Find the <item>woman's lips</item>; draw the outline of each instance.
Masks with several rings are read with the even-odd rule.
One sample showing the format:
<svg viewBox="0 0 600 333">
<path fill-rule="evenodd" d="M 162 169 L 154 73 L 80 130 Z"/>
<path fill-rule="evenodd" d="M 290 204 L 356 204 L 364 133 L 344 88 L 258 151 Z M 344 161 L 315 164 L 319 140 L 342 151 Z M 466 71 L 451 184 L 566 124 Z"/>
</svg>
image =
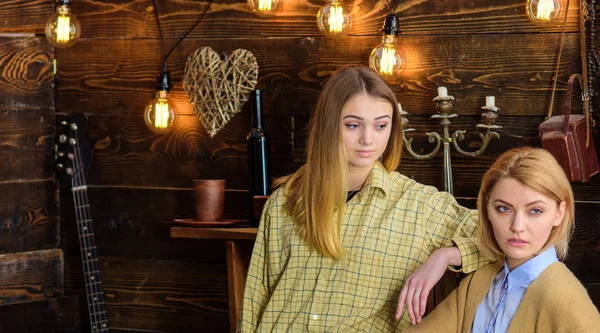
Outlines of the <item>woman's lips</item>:
<svg viewBox="0 0 600 333">
<path fill-rule="evenodd" d="M 522 247 L 528 244 L 528 242 L 524 240 L 517 238 L 512 238 L 508 240 L 508 242 L 511 246 L 518 247 Z"/>
<path fill-rule="evenodd" d="M 372 150 L 358 150 L 357 153 L 359 156 L 364 157 L 370 157 L 375 152 Z"/>
</svg>

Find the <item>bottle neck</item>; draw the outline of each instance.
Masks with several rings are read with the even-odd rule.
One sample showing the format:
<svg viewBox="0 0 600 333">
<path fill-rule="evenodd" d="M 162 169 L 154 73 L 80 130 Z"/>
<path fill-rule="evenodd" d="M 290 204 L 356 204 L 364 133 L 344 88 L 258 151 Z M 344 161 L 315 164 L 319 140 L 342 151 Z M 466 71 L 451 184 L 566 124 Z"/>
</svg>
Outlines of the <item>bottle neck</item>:
<svg viewBox="0 0 600 333">
<path fill-rule="evenodd" d="M 262 128 L 262 105 L 261 92 L 259 89 L 255 89 L 252 94 L 252 117 L 253 128 Z"/>
</svg>

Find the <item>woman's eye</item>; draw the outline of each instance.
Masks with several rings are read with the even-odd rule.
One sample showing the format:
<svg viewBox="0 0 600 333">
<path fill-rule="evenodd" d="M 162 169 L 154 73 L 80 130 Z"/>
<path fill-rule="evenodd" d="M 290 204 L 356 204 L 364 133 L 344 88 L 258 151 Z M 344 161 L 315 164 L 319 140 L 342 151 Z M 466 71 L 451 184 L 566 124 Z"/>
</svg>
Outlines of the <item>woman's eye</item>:
<svg viewBox="0 0 600 333">
<path fill-rule="evenodd" d="M 544 212 L 542 210 L 538 208 L 535 208 L 531 210 L 531 213 L 535 215 L 538 215 Z"/>
<path fill-rule="evenodd" d="M 359 125 L 355 124 L 345 124 L 345 126 L 349 129 L 355 129 L 359 127 Z"/>
<path fill-rule="evenodd" d="M 501 205 L 500 206 L 496 206 L 496 210 L 502 213 L 507 212 L 511 211 L 510 210 L 507 206 Z"/>
<path fill-rule="evenodd" d="M 376 128 L 379 130 L 385 130 L 383 129 L 387 128 L 388 124 L 380 124 L 376 125 Z"/>
</svg>

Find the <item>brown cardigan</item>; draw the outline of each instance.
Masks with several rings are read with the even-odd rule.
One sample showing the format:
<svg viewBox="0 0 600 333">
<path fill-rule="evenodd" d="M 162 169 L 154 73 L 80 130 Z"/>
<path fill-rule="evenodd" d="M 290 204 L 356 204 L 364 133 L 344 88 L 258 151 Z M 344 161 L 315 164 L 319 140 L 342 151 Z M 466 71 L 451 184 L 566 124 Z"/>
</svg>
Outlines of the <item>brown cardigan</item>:
<svg viewBox="0 0 600 333">
<path fill-rule="evenodd" d="M 550 265 L 529 286 L 509 326 L 507 333 L 527 333 L 531 332 L 546 333 L 579 332 L 583 333 L 600 332 L 600 315 L 583 286 L 566 266 L 561 261 Z M 452 292 L 440 305 L 419 324 L 406 329 L 405 333 L 427 332 L 438 333 L 470 333 L 477 308 L 485 297 L 495 277 L 503 267 L 503 263 L 494 263 L 480 269 L 464 278 L 457 289 Z"/>
</svg>

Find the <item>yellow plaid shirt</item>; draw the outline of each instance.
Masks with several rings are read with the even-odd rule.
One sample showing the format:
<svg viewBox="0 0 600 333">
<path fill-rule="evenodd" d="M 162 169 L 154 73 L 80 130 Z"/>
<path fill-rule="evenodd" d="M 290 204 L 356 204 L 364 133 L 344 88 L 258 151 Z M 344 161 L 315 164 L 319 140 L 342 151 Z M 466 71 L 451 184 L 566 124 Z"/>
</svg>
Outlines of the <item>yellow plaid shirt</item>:
<svg viewBox="0 0 600 333">
<path fill-rule="evenodd" d="M 434 187 L 420 184 L 396 172 L 388 172 L 377 162 L 360 193 L 346 203 L 342 227 L 342 244 L 346 251 L 344 259 L 337 260 L 324 256 L 310 248 L 295 232 L 294 223 L 283 209 L 285 198 L 282 189 L 275 190 L 265 205 L 249 268 L 238 332 L 398 332 L 411 324 L 405 311 L 400 321 L 394 318 L 399 294 L 406 279 L 426 260 L 434 249 L 457 245 L 462 255 L 462 272 L 468 273 L 490 262 L 478 252 L 474 235 L 477 224 L 477 212 L 461 207 L 449 193 L 437 191 Z"/>
</svg>

